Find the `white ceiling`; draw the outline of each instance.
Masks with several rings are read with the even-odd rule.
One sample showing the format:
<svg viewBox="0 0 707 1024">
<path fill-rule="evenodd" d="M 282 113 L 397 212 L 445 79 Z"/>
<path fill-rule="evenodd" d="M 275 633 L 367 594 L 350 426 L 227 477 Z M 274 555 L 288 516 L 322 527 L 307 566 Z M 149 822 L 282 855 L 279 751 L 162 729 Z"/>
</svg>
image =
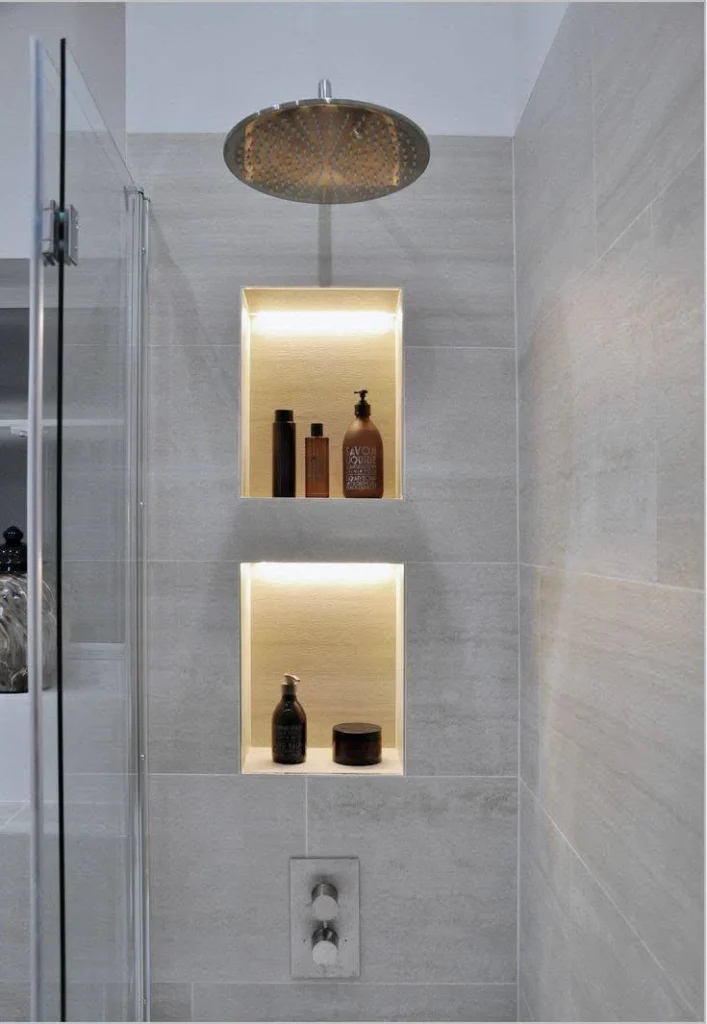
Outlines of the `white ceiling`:
<svg viewBox="0 0 707 1024">
<path fill-rule="evenodd" d="M 368 3 L 328 2 L 262 3 L 128 3 L 127 11 L 127 132 L 225 132 L 248 113 L 274 103 L 315 95 L 319 78 L 330 77 L 335 96 L 371 101 L 399 110 L 419 122 L 428 134 L 512 135 L 565 9 L 565 3 Z"/>
</svg>

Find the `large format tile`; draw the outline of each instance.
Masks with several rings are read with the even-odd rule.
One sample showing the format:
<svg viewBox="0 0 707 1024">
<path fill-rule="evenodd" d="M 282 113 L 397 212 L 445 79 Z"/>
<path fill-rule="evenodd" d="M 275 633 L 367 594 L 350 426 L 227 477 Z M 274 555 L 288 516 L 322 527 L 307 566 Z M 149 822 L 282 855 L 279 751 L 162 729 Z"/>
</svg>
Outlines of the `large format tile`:
<svg viewBox="0 0 707 1024">
<path fill-rule="evenodd" d="M 152 481 L 152 512 L 150 520 L 150 553 L 152 560 L 211 561 L 375 561 L 390 562 L 423 561 L 512 562 L 516 556 L 516 499 L 514 481 L 479 480 L 468 491 L 466 502 L 441 499 L 390 501 L 355 500 L 305 501 L 298 499 L 238 499 L 235 484 L 221 481 L 197 488 L 186 487 L 177 477 Z"/>
<path fill-rule="evenodd" d="M 238 441 L 240 414 L 239 401 L 240 349 L 233 346 L 202 346 L 152 347 L 150 351 L 149 463 L 152 474 L 182 474 L 185 486 L 197 487 L 217 479 L 232 480 L 238 477 L 239 451 Z"/>
<path fill-rule="evenodd" d="M 412 499 L 447 500 L 463 504 L 472 503 L 475 490 L 497 487 L 499 499 L 509 500 L 515 506 L 509 492 L 516 483 L 515 362 L 513 353 L 501 351 L 417 349 L 406 352 L 406 441 L 405 494 Z"/>
<path fill-rule="evenodd" d="M 157 1022 L 187 1022 L 192 1020 L 192 985 L 187 983 L 152 983 L 150 990 L 150 1020 Z"/>
<path fill-rule="evenodd" d="M 305 779 L 282 777 L 202 776 L 152 776 L 151 797 L 151 922 L 152 974 L 155 982 L 280 982 L 289 981 L 289 927 L 288 858 L 305 854 Z"/>
<path fill-rule="evenodd" d="M 701 152 L 653 204 L 653 230 L 656 276 L 655 300 L 653 307 L 653 330 L 656 349 L 657 401 L 657 544 L 658 578 L 665 583 L 700 588 L 704 585 L 704 308 L 705 298 L 704 219 L 704 160 Z"/>
<path fill-rule="evenodd" d="M 511 190 L 511 148 L 509 139 L 433 138 L 430 170 L 410 189 L 379 202 L 332 209 L 330 282 L 339 285 L 393 285 L 405 288 L 409 328 L 406 344 L 513 345 Z M 154 252 L 150 325 L 153 344 L 228 344 L 238 341 L 240 288 L 259 285 L 310 286 L 322 285 L 321 266 L 330 256 L 320 243 L 320 209 L 302 204 L 287 204 L 238 186 L 221 161 L 222 138 L 216 135 L 138 136 L 130 138 L 131 161 L 152 198 Z"/>
<path fill-rule="evenodd" d="M 361 879 L 361 975 L 364 982 L 512 982 L 515 977 L 516 927 L 516 781 L 495 779 L 422 779 L 406 778 L 308 780 L 308 835 L 310 856 L 359 856 Z"/>
<path fill-rule="evenodd" d="M 151 563 L 149 570 L 149 701 L 150 767 L 153 772 L 216 773 L 238 772 L 239 763 L 239 733 L 238 720 L 239 698 L 239 569 L 237 564 L 193 561 L 184 563 Z"/>
<path fill-rule="evenodd" d="M 595 257 L 594 206 L 592 168 L 592 99 L 590 29 L 584 4 L 570 4 L 541 71 L 518 128 L 514 141 L 514 154 L 518 320 L 519 345 L 526 345 L 534 325 L 555 305 L 565 285 L 590 265 Z"/>
<path fill-rule="evenodd" d="M 572 391 L 575 444 L 574 472 L 570 481 L 572 517 L 565 556 L 566 568 L 627 578 L 654 579 L 656 570 L 656 521 L 655 426 L 656 388 L 650 305 L 654 287 L 650 213 L 641 218 L 574 288 L 572 322 L 569 340 L 572 351 Z"/>
<path fill-rule="evenodd" d="M 519 636 L 518 640 L 519 684 L 519 774 L 531 791 L 537 792 L 539 787 L 540 717 L 540 601 L 539 572 L 531 567 L 521 565 L 519 579 Z"/>
<path fill-rule="evenodd" d="M 406 570 L 407 667 L 406 672 L 407 702 L 406 759 L 408 772 L 414 775 L 514 775 L 517 767 L 517 574 L 515 566 L 431 565 L 409 564 Z"/>
<path fill-rule="evenodd" d="M 690 1006 L 702 1005 L 704 708 L 703 683 L 703 598 L 695 592 L 548 571 L 542 577 L 542 725 L 541 746 L 543 799 L 550 814 L 661 964 Z"/>
<path fill-rule="evenodd" d="M 196 985 L 194 991 L 194 1021 L 506 1021 L 515 1020 L 515 984 L 475 985 L 393 984 L 319 983 L 300 983 L 285 985 Z"/>
<path fill-rule="evenodd" d="M 551 1021 L 675 1021 L 699 1019 L 679 997 L 665 972 L 658 966 L 652 955 L 525 786 L 521 786 L 521 816 L 520 985 L 533 1019 Z"/>
<path fill-rule="evenodd" d="M 650 213 L 643 215 L 607 254 L 564 295 L 563 300 L 537 328 L 519 363 L 520 428 L 521 558 L 527 563 L 637 579 L 656 579 L 656 484 L 655 461 L 656 387 L 651 312 L 654 288 Z"/>
<path fill-rule="evenodd" d="M 403 288 L 405 317 L 404 338 L 406 345 L 496 346 L 513 348 L 513 302 L 511 139 L 497 138 L 432 137 L 429 169 L 415 185 L 380 202 L 349 205 L 332 210 L 332 268 L 335 285 L 380 286 L 383 282 Z"/>
<path fill-rule="evenodd" d="M 30 972 L 30 944 L 29 921 L 30 914 L 29 865 L 29 832 L 0 832 L 0 858 L 3 868 L 0 878 L 0 932 L 2 936 L 2 955 L 0 959 L 0 982 L 27 982 Z M 5 996 L 9 999 L 13 992 L 9 989 Z"/>
<path fill-rule="evenodd" d="M 30 981 L 13 983 L 0 982 L 0 1019 L 4 1022 L 25 1022 L 30 1020 Z"/>
<path fill-rule="evenodd" d="M 520 783 L 519 826 L 519 986 L 534 1020 L 543 1021 L 579 1019 L 575 1015 L 571 991 L 571 910 L 569 899 L 571 852 L 567 844 L 550 822 L 526 786 Z"/>
<path fill-rule="evenodd" d="M 596 185 L 597 237 L 599 253 L 605 250 L 702 147 L 704 139 L 703 112 L 704 90 L 703 4 L 697 3 L 600 3 L 591 5 L 594 82 L 595 165 Z"/>
</svg>

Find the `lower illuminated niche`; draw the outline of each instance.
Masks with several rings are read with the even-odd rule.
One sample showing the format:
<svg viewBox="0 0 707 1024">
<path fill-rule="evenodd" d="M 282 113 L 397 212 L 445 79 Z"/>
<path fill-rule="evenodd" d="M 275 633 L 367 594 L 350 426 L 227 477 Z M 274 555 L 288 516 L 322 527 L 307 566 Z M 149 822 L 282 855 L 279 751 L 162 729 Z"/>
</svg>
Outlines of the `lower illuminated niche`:
<svg viewBox="0 0 707 1024">
<path fill-rule="evenodd" d="M 295 774 L 403 774 L 404 568 L 399 563 L 245 563 L 241 565 L 241 761 L 242 773 Z M 280 698 L 285 672 L 300 678 L 297 695 L 307 715 L 307 750 L 305 763 L 290 766 L 273 763 L 271 747 L 272 714 Z M 347 722 L 369 723 L 382 727 L 382 763 L 365 766 L 342 766 L 332 760 L 332 732 L 334 725 Z"/>
</svg>

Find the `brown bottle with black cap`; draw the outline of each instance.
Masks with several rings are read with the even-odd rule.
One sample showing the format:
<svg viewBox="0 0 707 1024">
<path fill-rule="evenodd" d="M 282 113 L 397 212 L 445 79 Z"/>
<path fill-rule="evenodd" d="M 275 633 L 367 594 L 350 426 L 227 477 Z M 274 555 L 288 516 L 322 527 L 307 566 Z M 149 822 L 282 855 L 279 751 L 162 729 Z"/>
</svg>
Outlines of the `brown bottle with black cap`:
<svg viewBox="0 0 707 1024">
<path fill-rule="evenodd" d="M 355 419 L 346 432 L 343 441 L 343 492 L 345 498 L 382 498 L 384 486 L 383 467 L 383 442 L 379 431 L 370 418 L 372 406 L 366 401 L 367 389 L 354 392 L 360 396 L 360 400 L 355 407 Z"/>
</svg>

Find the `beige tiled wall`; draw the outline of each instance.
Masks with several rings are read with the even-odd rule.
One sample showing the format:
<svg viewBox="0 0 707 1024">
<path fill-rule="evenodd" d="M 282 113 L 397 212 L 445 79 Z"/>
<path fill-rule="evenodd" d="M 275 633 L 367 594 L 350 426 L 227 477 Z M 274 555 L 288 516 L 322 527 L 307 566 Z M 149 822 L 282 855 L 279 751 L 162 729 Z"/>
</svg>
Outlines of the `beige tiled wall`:
<svg viewBox="0 0 707 1024">
<path fill-rule="evenodd" d="M 153 1019 L 213 1020 L 509 1020 L 516 1013 L 517 683 L 516 421 L 512 243 L 511 141 L 498 138 L 433 138 L 431 168 L 413 188 L 385 200 L 332 210 L 332 267 L 320 267 L 317 208 L 279 202 L 244 188 L 226 171 L 217 135 L 131 136 L 130 165 L 152 199 L 150 367 L 149 601 Z M 407 582 L 407 776 L 400 778 L 272 778 L 238 775 L 238 562 L 263 560 L 404 562 Z M 286 503 L 238 499 L 239 295 L 243 285 L 318 285 L 322 269 L 335 286 L 402 286 L 405 301 L 406 501 Z M 296 984 L 289 979 L 288 858 L 305 854 L 357 855 L 361 860 L 362 974 L 359 982 Z"/>
<path fill-rule="evenodd" d="M 521 613 L 520 617 L 521 729 L 520 1013 L 536 1020 L 703 1020 L 703 473 L 704 333 L 702 4 L 571 4 L 518 129 L 514 144 L 518 299 Z"/>
</svg>

